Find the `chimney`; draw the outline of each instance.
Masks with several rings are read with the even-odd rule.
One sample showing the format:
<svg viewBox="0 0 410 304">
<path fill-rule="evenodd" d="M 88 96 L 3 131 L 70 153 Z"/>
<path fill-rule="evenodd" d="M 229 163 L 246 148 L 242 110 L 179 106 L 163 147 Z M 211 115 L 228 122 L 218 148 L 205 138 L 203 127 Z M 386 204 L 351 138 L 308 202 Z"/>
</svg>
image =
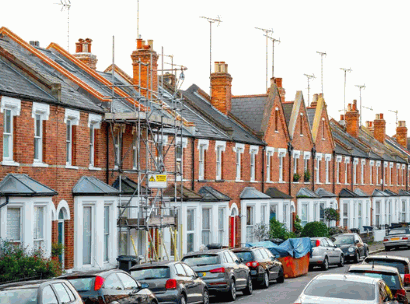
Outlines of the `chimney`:
<svg viewBox="0 0 410 304">
<path fill-rule="evenodd" d="M 366 121 L 366 126 L 369 131 L 373 134 L 374 134 L 374 128 L 373 121 Z"/>
<path fill-rule="evenodd" d="M 153 46 L 153 40 L 148 40 L 147 43 L 139 37 L 137 40 L 137 49 L 132 52 L 131 56 L 133 68 L 133 81 L 134 85 L 141 85 L 141 94 L 149 99 L 152 98 L 152 93 L 149 93 L 149 91 L 158 92 L 157 72 L 158 64 L 158 54 L 154 51 Z M 135 88 L 138 90 L 138 87 Z"/>
<path fill-rule="evenodd" d="M 386 122 L 385 121 L 383 117 L 383 116 L 382 112 L 381 114 L 376 114 L 376 118 L 374 121 L 374 138 L 378 140 L 379 142 L 384 143 L 385 137 Z"/>
<path fill-rule="evenodd" d="M 406 122 L 404 121 L 398 121 L 398 125 L 396 129 L 396 140 L 400 145 L 406 149 L 407 149 L 407 131 Z"/>
<path fill-rule="evenodd" d="M 345 115 L 346 121 L 346 130 L 348 134 L 356 138 L 358 137 L 359 131 L 359 113 L 357 110 L 357 100 L 353 100 L 353 104 L 348 104 L 348 109 Z"/>
<path fill-rule="evenodd" d="M 282 78 L 274 78 L 274 81 L 278 88 L 279 93 L 281 98 L 281 102 L 285 102 L 285 96 L 286 92 L 282 85 Z"/>
<path fill-rule="evenodd" d="M 313 94 L 313 100 L 311 104 L 310 103 L 310 107 L 316 108 L 317 104 L 318 98 L 319 95 L 317 94 Z"/>
<path fill-rule="evenodd" d="M 230 112 L 231 108 L 231 96 L 232 98 L 231 90 L 232 78 L 228 71 L 228 64 L 225 64 L 225 62 L 215 62 L 214 74 L 213 72 L 210 77 L 211 81 L 211 104 L 220 111 L 226 115 Z"/>
<path fill-rule="evenodd" d="M 97 58 L 95 54 L 94 56 L 91 52 L 92 39 L 88 38 L 84 39 L 79 39 L 76 43 L 76 52 L 73 57 L 75 57 L 82 62 L 92 69 L 96 70 Z"/>
</svg>

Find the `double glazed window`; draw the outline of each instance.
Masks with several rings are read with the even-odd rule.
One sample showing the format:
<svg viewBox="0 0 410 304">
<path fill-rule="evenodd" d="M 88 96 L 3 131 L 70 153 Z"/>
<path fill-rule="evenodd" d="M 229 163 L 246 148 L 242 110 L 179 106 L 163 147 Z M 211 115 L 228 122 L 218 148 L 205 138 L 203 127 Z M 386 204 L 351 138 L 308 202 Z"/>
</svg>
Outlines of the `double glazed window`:
<svg viewBox="0 0 410 304">
<path fill-rule="evenodd" d="M 12 208 L 8 207 L 7 210 L 7 239 L 13 243 L 21 243 L 22 239 L 21 240 L 22 222 L 22 214 L 21 208 Z"/>
<path fill-rule="evenodd" d="M 207 147 L 203 144 L 202 143 L 199 147 L 199 180 L 204 180 L 205 178 L 205 147 Z"/>
<path fill-rule="evenodd" d="M 241 180 L 241 153 L 243 152 L 241 148 L 240 150 L 239 147 L 236 152 L 236 180 Z"/>
<path fill-rule="evenodd" d="M 302 212 L 301 221 L 301 225 L 304 226 L 308 223 L 308 204 L 304 203 L 306 204 L 302 204 Z"/>
<path fill-rule="evenodd" d="M 44 207 L 34 207 L 34 229 L 33 234 L 34 248 L 36 249 L 40 249 L 40 248 L 44 249 Z"/>
<path fill-rule="evenodd" d="M 194 244 L 195 224 L 195 210 L 193 209 L 188 209 L 187 212 L 187 252 L 191 252 L 194 251 Z"/>
<path fill-rule="evenodd" d="M 12 111 L 8 109 L 5 109 L 4 112 L 3 133 L 3 159 L 6 160 L 12 161 L 13 159 L 13 118 Z"/>
<path fill-rule="evenodd" d="M 66 161 L 67 165 L 72 165 L 72 153 L 73 139 L 72 135 L 73 129 L 72 121 L 68 119 L 67 121 L 66 132 Z"/>
<path fill-rule="evenodd" d="M 109 225 L 110 221 L 110 206 L 104 206 L 104 261 L 108 262 L 109 260 L 109 245 L 110 229 Z"/>
<path fill-rule="evenodd" d="M 348 227 L 348 220 L 349 208 L 349 204 L 348 202 L 344 202 L 343 205 L 343 227 Z"/>
<path fill-rule="evenodd" d="M 43 157 L 42 153 L 43 143 L 43 129 L 41 115 L 37 114 L 35 115 L 34 132 L 34 161 L 37 162 L 42 162 L 42 157 Z"/>
<path fill-rule="evenodd" d="M 94 124 L 90 124 L 90 161 L 89 165 L 92 167 L 96 166 L 95 165 L 95 128 Z"/>
<path fill-rule="evenodd" d="M 91 206 L 87 206 L 83 208 L 83 265 L 87 265 L 91 264 L 92 260 L 92 223 L 93 219 L 92 212 L 92 208 Z"/>
<path fill-rule="evenodd" d="M 246 241 L 249 242 L 253 242 L 254 236 L 254 207 L 252 206 L 247 206 L 246 209 Z"/>
<path fill-rule="evenodd" d="M 375 222 L 376 226 L 379 226 L 381 224 L 380 217 L 381 205 L 380 201 L 376 201 L 375 206 Z"/>
<path fill-rule="evenodd" d="M 256 151 L 251 151 L 250 156 L 250 171 L 251 169 L 250 176 L 250 181 L 255 181 L 256 161 Z"/>
<path fill-rule="evenodd" d="M 205 209 L 202 209 L 202 244 L 206 246 L 211 243 L 212 243 L 211 238 L 211 209 L 207 208 L 203 208 Z"/>
<path fill-rule="evenodd" d="M 218 243 L 223 245 L 224 243 L 224 227 L 225 213 L 225 209 L 221 208 L 219 208 L 218 211 Z"/>
<path fill-rule="evenodd" d="M 221 146 L 217 146 L 216 151 L 216 180 L 221 180 L 222 178 L 222 153 L 223 147 Z"/>
</svg>

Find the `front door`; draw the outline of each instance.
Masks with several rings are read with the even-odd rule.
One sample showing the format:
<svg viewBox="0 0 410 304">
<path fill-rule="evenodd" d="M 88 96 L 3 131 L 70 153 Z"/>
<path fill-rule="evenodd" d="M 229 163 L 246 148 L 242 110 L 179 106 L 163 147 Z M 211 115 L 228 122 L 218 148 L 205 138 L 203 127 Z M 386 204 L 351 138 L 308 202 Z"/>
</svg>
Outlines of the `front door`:
<svg viewBox="0 0 410 304">
<path fill-rule="evenodd" d="M 60 244 L 64 246 L 64 221 L 62 220 L 61 219 L 58 223 L 58 244 Z M 59 261 L 61 263 L 63 270 L 64 268 L 64 249 L 58 257 Z"/>
<path fill-rule="evenodd" d="M 230 219 L 230 228 L 231 226 L 230 233 L 230 245 L 233 249 L 235 247 L 236 241 L 235 234 L 236 236 L 236 227 L 235 216 L 231 216 Z"/>
</svg>

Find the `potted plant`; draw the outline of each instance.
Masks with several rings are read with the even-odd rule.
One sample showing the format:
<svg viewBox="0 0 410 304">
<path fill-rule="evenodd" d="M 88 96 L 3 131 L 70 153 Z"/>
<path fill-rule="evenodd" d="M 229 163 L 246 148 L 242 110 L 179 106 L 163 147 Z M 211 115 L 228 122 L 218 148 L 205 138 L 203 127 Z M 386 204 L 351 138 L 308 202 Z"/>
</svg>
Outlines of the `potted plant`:
<svg viewBox="0 0 410 304">
<path fill-rule="evenodd" d="M 293 178 L 293 182 L 298 182 L 299 181 L 301 177 L 298 173 L 294 173 Z"/>
<path fill-rule="evenodd" d="M 310 177 L 311 177 L 310 173 L 307 169 L 304 173 L 304 182 L 309 182 L 310 181 Z"/>
</svg>

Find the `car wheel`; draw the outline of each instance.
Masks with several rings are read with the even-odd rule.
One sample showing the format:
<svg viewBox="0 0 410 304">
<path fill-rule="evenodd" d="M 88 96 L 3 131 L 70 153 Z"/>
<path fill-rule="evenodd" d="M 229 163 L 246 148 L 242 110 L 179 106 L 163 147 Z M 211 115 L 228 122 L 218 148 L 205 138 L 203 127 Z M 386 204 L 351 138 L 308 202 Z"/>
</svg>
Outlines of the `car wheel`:
<svg viewBox="0 0 410 304">
<path fill-rule="evenodd" d="M 369 253 L 369 251 L 367 247 L 365 250 L 364 258 L 368 257 Z"/>
<path fill-rule="evenodd" d="M 344 260 L 345 260 L 343 255 L 340 256 L 340 261 L 338 265 L 339 267 L 343 267 L 344 265 Z"/>
<path fill-rule="evenodd" d="M 231 284 L 230 282 L 230 287 L 228 292 L 227 295 L 227 301 L 235 301 L 236 299 L 236 286 L 235 281 L 232 280 Z"/>
<path fill-rule="evenodd" d="M 276 281 L 278 282 L 276 283 L 283 283 L 284 281 L 284 273 L 282 267 L 279 272 L 279 275 Z"/>
<path fill-rule="evenodd" d="M 328 259 L 326 256 L 322 265 L 322 270 L 326 270 L 324 271 L 328 270 L 329 266 Z"/>
<path fill-rule="evenodd" d="M 248 275 L 248 279 L 247 286 L 243 291 L 243 294 L 246 295 L 251 295 L 253 291 L 252 279 L 251 279 L 250 275 Z"/>
<path fill-rule="evenodd" d="M 203 304 L 209 304 L 209 293 L 207 289 L 204 289 L 203 294 Z"/>
<path fill-rule="evenodd" d="M 385 251 L 390 251 L 391 247 L 385 247 Z"/>
<path fill-rule="evenodd" d="M 187 303 L 186 298 L 184 294 L 182 294 L 178 300 L 178 303 L 181 304 L 186 304 Z"/>
<path fill-rule="evenodd" d="M 265 272 L 264 275 L 263 280 L 261 284 L 261 287 L 264 288 L 268 288 L 269 286 L 269 276 L 268 272 Z"/>
<path fill-rule="evenodd" d="M 360 259 L 360 255 L 358 251 L 356 251 L 355 260 L 356 263 L 359 263 Z"/>
</svg>

